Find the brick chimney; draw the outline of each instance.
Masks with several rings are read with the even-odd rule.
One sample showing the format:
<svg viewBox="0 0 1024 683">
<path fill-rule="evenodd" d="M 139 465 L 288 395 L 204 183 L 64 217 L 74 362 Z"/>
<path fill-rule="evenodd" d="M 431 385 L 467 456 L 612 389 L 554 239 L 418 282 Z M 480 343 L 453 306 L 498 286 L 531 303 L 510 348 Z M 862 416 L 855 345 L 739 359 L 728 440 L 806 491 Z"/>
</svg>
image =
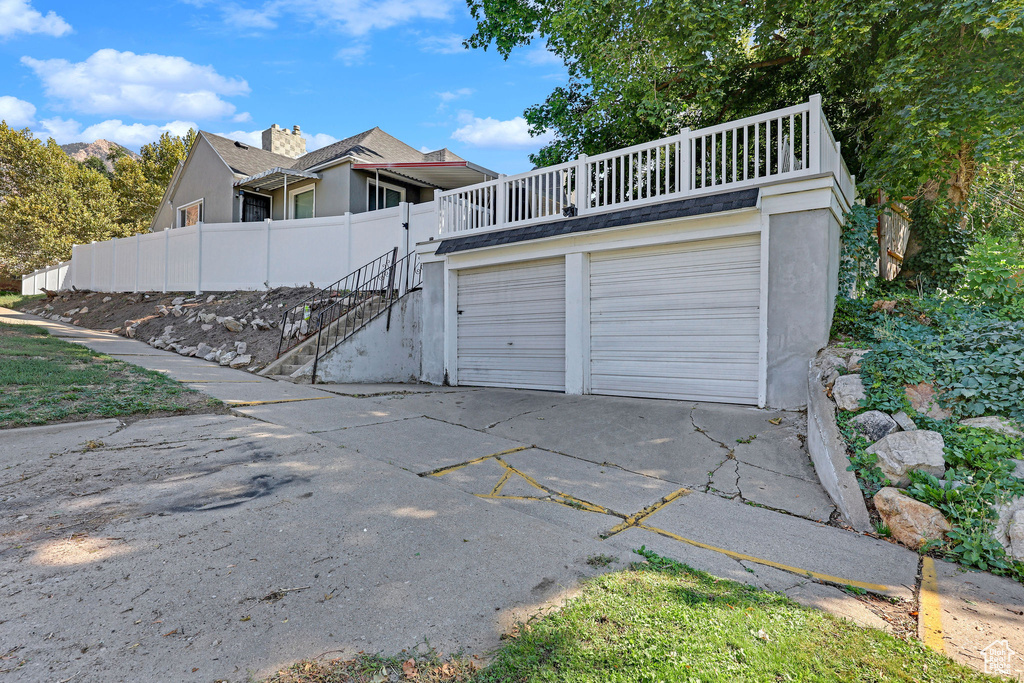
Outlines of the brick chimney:
<svg viewBox="0 0 1024 683">
<path fill-rule="evenodd" d="M 301 135 L 300 127 L 296 124 L 292 130 L 280 128 L 276 123 L 262 132 L 262 148 L 267 151 L 294 158 L 301 156 L 306 153 L 306 141 Z"/>
</svg>

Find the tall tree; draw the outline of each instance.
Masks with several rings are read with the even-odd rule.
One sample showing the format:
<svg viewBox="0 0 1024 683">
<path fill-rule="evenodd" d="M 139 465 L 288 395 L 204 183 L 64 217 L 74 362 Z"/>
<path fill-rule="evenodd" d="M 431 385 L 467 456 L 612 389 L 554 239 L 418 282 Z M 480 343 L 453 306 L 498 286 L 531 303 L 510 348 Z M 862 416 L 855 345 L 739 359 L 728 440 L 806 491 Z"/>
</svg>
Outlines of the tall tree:
<svg viewBox="0 0 1024 683">
<path fill-rule="evenodd" d="M 482 48 L 493 46 L 506 57 L 518 46 L 541 40 L 568 65 L 569 81 L 525 114 L 533 132 L 553 131 L 555 140 L 534 156 L 535 163 L 550 164 L 582 152 L 591 154 L 679 131 L 683 126 L 700 127 L 802 101 L 813 92 L 822 92 L 826 114 L 834 128 L 863 187 L 885 189 L 895 195 L 916 194 L 926 183 L 959 204 L 968 196 L 978 164 L 1003 164 L 1024 148 L 1024 2 L 1020 0 L 955 0 L 947 2 L 915 2 L 908 0 L 722 0 L 714 3 L 697 0 L 466 0 L 478 26 L 467 45 Z"/>
<path fill-rule="evenodd" d="M 52 139 L 45 144 L 36 139 L 28 129 L 16 130 L 0 121 L 0 270 L 9 275 L 20 275 L 40 267 L 69 259 L 72 245 L 132 234 L 115 222 L 116 206 L 109 182 L 104 175 L 69 158 Z"/>
<path fill-rule="evenodd" d="M 117 222 L 134 233 L 147 231 L 165 190 L 179 163 L 183 162 L 196 138 L 196 130 L 190 130 L 183 138 L 166 132 L 156 141 L 143 146 L 140 151 L 140 158 L 136 160 L 116 150 L 111 155 L 114 167 L 111 185 L 116 197 L 118 212 Z"/>
</svg>

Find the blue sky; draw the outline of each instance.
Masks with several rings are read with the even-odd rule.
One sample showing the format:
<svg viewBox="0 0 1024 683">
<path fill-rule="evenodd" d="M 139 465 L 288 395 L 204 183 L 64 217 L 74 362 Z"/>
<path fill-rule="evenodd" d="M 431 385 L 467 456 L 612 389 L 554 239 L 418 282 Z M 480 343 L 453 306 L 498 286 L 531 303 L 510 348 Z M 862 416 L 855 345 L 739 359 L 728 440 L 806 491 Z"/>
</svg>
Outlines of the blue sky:
<svg viewBox="0 0 1024 683">
<path fill-rule="evenodd" d="M 475 27 L 463 0 L 326 0 L 298 3 L 275 0 L 169 0 L 159 3 L 115 1 L 0 0 L 0 118 L 62 143 L 107 138 L 135 149 L 167 130 L 180 134 L 192 126 L 258 144 L 258 132 L 275 123 L 287 128 L 299 123 L 311 149 L 376 126 L 420 149 L 449 148 L 464 157 L 499 172 L 514 173 L 529 169 L 528 154 L 541 146 L 543 139 L 529 138 L 521 113 L 565 80 L 564 66 L 539 43 L 520 49 L 507 62 L 493 51 L 465 50 L 460 43 Z"/>
</svg>

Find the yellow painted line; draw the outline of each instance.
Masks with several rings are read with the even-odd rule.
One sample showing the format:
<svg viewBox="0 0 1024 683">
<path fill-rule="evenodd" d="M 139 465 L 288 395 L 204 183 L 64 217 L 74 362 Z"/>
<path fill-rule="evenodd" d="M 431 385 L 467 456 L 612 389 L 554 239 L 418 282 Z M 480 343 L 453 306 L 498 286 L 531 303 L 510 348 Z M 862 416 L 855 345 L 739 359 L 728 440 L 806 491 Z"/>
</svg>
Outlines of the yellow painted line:
<svg viewBox="0 0 1024 683">
<path fill-rule="evenodd" d="M 508 472 L 516 474 L 523 478 L 527 483 L 536 488 L 547 493 L 558 493 L 543 486 L 531 477 L 520 471 L 503 461 L 500 457 L 496 457 L 496 461 L 508 471 Z"/>
<path fill-rule="evenodd" d="M 922 577 L 919 595 L 919 638 L 930 648 L 940 653 L 945 653 L 941 615 L 941 607 L 934 561 L 931 557 L 924 557 L 922 564 Z"/>
<path fill-rule="evenodd" d="M 225 400 L 224 403 L 235 407 L 242 406 L 256 406 L 261 405 L 285 403 L 305 401 L 320 400 L 329 398 L 333 398 L 333 396 L 324 396 L 320 397 L 294 398 L 259 401 Z"/>
<path fill-rule="evenodd" d="M 479 457 L 460 464 L 442 468 L 429 472 L 424 473 L 418 476 L 429 476 L 436 477 L 443 476 L 451 472 L 473 465 L 483 462 L 489 459 L 533 448 L 533 446 L 522 446 L 497 453 Z"/>
<path fill-rule="evenodd" d="M 502 489 L 513 473 L 507 468 L 506 469 L 502 476 L 492 490 L 490 494 L 496 496 L 500 495 Z"/>
<path fill-rule="evenodd" d="M 693 491 L 684 487 L 667 495 L 655 503 L 628 517 L 621 523 L 610 530 L 604 537 L 606 539 L 626 529 L 637 525 L 644 519 L 648 517 L 666 505 L 678 498 L 687 495 Z"/>
<path fill-rule="evenodd" d="M 728 550 L 683 537 L 668 531 L 639 523 L 638 527 L 690 545 L 724 554 L 734 559 L 747 561 L 818 579 L 832 584 L 852 586 L 876 592 L 887 592 L 891 590 L 889 586 L 858 581 L 830 575 L 796 567 L 753 556 Z"/>
</svg>

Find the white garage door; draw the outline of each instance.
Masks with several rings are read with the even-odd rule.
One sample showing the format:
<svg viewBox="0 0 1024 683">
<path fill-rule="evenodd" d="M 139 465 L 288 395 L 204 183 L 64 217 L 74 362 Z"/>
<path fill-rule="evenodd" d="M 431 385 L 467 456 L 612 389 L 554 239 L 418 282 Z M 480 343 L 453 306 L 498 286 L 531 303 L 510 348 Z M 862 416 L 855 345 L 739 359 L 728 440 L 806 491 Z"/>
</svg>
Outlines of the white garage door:
<svg viewBox="0 0 1024 683">
<path fill-rule="evenodd" d="M 622 395 L 757 404 L 758 393 L 760 271 L 759 235 L 687 243 L 670 247 L 634 249 L 591 255 L 591 391 L 596 394 Z"/>
<path fill-rule="evenodd" d="M 461 385 L 512 387 L 565 391 L 565 270 L 564 259 L 514 265 L 460 271 L 458 278 L 457 306 L 458 312 L 457 358 L 457 382 Z"/>
</svg>

